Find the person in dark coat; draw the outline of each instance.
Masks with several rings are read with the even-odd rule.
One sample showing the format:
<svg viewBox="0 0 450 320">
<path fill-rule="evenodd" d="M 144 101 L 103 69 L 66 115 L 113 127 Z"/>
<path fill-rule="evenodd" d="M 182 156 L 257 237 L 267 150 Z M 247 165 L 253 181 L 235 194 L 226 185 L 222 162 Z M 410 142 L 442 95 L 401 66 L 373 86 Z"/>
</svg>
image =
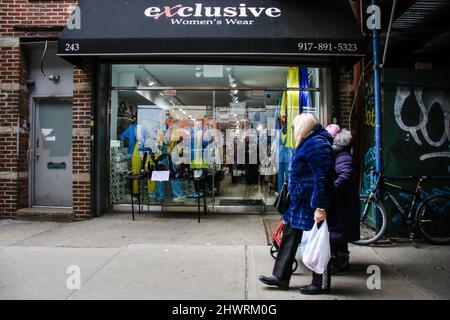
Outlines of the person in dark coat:
<svg viewBox="0 0 450 320">
<path fill-rule="evenodd" d="M 327 131 L 334 135 L 333 149 L 335 154 L 335 164 L 336 178 L 335 182 L 336 192 L 336 205 L 335 212 L 336 212 L 334 224 L 330 228 L 330 233 L 332 273 L 344 272 L 349 270 L 349 256 L 348 243 L 355 241 L 360 239 L 359 214 L 360 214 L 359 205 L 359 194 L 356 180 L 351 152 L 351 148 L 352 136 L 350 131 L 346 129 L 335 131 L 327 127 Z"/>
<path fill-rule="evenodd" d="M 288 289 L 292 271 L 292 266 L 303 232 L 311 230 L 315 222 L 320 223 L 326 219 L 333 206 L 334 180 L 334 159 L 332 147 L 333 138 L 318 122 L 312 114 L 302 113 L 294 118 L 294 133 L 297 143 L 296 149 L 289 165 L 288 176 L 288 191 L 290 195 L 290 203 L 283 216 L 284 224 L 282 237 L 273 271 L 272 276 L 260 276 L 260 281 L 268 285 L 272 285 L 284 289 Z M 313 273 L 312 284 L 300 288 L 301 294 L 316 294 L 328 292 L 330 288 L 330 263 L 328 269 L 324 274 Z"/>
</svg>

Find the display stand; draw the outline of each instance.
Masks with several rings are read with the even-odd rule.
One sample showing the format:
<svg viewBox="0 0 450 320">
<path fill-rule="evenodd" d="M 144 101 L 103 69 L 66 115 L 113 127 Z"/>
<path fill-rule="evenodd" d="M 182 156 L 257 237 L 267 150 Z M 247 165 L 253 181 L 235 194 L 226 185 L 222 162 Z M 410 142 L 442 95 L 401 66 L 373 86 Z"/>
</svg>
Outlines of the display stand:
<svg viewBox="0 0 450 320">
<path fill-rule="evenodd" d="M 200 198 L 203 198 L 203 212 L 206 216 L 207 212 L 206 199 L 206 180 L 203 176 L 202 178 L 195 178 L 191 179 L 185 178 L 170 178 L 169 182 L 170 181 L 193 181 L 197 193 L 199 193 L 202 195 L 197 197 L 198 215 L 198 223 L 202 222 L 201 221 L 201 203 Z M 149 182 L 147 181 L 154 181 L 148 177 L 142 177 L 138 175 L 130 175 L 125 178 L 131 182 L 138 181 L 138 193 L 136 194 L 133 193 L 133 188 L 130 188 L 131 192 L 132 218 L 133 222 L 135 219 L 134 200 L 134 196 L 137 195 L 138 199 L 138 213 L 141 214 L 141 181 Z"/>
</svg>

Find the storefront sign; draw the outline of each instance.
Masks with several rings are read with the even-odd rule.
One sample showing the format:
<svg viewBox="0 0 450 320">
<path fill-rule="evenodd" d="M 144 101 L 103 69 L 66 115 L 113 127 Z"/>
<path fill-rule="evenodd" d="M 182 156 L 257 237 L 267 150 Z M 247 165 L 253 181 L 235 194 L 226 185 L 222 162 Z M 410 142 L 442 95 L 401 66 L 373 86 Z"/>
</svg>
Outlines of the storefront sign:
<svg viewBox="0 0 450 320">
<path fill-rule="evenodd" d="M 172 54 L 176 55 L 189 54 L 240 54 L 341 55 L 357 56 L 364 54 L 364 42 L 351 8 L 347 1 L 329 1 L 325 0 L 303 1 L 287 1 L 265 0 L 229 1 L 224 5 L 223 1 L 213 0 L 205 2 L 194 0 L 180 2 L 173 0 L 135 0 L 131 1 L 119 0 L 79 0 L 79 12 L 82 13 L 77 28 L 67 26 L 60 36 L 58 54 L 66 56 L 89 55 L 159 55 Z"/>
<path fill-rule="evenodd" d="M 145 15 L 150 18 L 157 20 L 161 18 L 170 18 L 171 24 L 194 25 L 199 25 L 214 24 L 218 25 L 227 24 L 233 24 L 242 25 L 255 23 L 256 19 L 262 16 L 266 16 L 272 18 L 279 18 L 283 15 L 281 9 L 274 7 L 247 7 L 247 4 L 242 3 L 238 6 L 217 7 L 205 6 L 201 3 L 195 3 L 195 6 L 184 6 L 180 4 L 174 6 L 154 7 L 150 7 L 145 10 Z M 239 18 L 245 20 L 239 20 L 234 18 Z"/>
</svg>

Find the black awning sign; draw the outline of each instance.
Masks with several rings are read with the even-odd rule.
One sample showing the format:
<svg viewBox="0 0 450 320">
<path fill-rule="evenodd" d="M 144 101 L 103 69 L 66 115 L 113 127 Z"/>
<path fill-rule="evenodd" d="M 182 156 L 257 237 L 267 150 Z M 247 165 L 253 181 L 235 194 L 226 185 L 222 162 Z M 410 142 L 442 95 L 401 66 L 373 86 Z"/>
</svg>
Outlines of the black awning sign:
<svg viewBox="0 0 450 320">
<path fill-rule="evenodd" d="M 276 7 L 249 7 L 245 4 L 242 3 L 238 6 L 205 6 L 201 3 L 196 3 L 192 6 L 185 6 L 181 4 L 178 4 L 174 6 L 155 7 L 155 6 L 147 8 L 144 13 L 148 17 L 157 20 L 164 18 L 169 18 L 172 24 L 192 25 L 201 24 L 223 24 L 253 24 L 255 20 L 262 16 L 273 18 L 279 18 L 283 15 L 281 9 Z M 237 20 L 241 19 L 245 20 Z"/>
<path fill-rule="evenodd" d="M 254 0 L 214 0 L 203 2 L 196 0 L 185 1 L 163 0 L 135 0 L 131 1 L 119 0 L 78 0 L 81 14 L 81 28 L 67 28 L 60 34 L 58 53 L 66 56 L 87 55 L 143 55 L 166 54 L 301 54 L 324 55 L 360 55 L 364 53 L 363 40 L 350 6 L 345 1 L 307 0 L 298 1 Z"/>
</svg>

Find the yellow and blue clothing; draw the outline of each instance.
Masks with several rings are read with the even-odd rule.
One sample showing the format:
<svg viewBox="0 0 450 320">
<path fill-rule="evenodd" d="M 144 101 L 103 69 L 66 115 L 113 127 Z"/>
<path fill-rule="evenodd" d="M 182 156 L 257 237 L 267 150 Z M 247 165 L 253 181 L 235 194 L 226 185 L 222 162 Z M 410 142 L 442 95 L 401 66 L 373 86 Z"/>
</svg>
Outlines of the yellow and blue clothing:
<svg viewBox="0 0 450 320">
<path fill-rule="evenodd" d="M 308 69 L 305 67 L 291 67 L 288 69 L 287 82 L 287 88 L 291 90 L 286 91 L 283 93 L 282 98 L 279 102 L 276 109 L 276 118 L 278 119 L 276 127 L 280 132 L 278 164 L 278 190 L 280 192 L 284 181 L 287 176 L 288 172 L 289 163 L 293 155 L 296 142 L 292 126 L 294 117 L 303 112 L 303 108 L 309 106 L 309 92 L 305 91 L 292 90 L 296 88 L 308 88 L 309 84 L 308 75 Z"/>
<path fill-rule="evenodd" d="M 137 129 L 137 125 L 135 124 L 131 124 L 120 136 L 120 140 L 123 141 L 127 138 L 129 139 L 128 150 L 128 155 L 131 156 L 132 156 L 135 148 L 135 146 L 137 139 L 136 135 Z"/>
</svg>

